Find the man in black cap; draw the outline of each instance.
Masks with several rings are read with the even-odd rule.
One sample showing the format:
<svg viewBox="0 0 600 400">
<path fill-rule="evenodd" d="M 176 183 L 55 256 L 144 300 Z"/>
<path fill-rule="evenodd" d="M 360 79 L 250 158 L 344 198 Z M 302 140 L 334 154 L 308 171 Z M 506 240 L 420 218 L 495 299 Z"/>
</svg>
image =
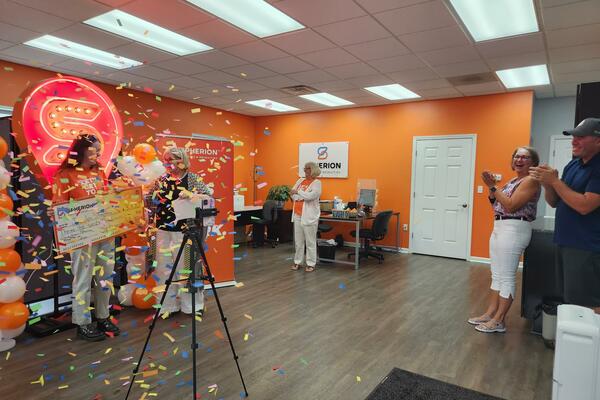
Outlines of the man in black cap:
<svg viewBox="0 0 600 400">
<path fill-rule="evenodd" d="M 556 208 L 554 241 L 557 245 L 557 264 L 559 275 L 562 271 L 565 302 L 593 308 L 596 312 L 600 314 L 600 118 L 586 118 L 576 128 L 562 132 L 572 136 L 573 160 L 567 164 L 560 180 L 556 170 L 547 165 L 531 168 L 530 173 L 533 178 L 541 182 L 545 190 L 545 198 L 550 206 Z"/>
</svg>

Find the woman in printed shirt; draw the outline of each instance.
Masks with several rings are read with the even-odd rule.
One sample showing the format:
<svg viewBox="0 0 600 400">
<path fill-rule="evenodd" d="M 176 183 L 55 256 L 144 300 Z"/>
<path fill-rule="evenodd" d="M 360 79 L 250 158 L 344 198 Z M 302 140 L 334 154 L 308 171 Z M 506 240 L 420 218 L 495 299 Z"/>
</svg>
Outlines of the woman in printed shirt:
<svg viewBox="0 0 600 400">
<path fill-rule="evenodd" d="M 73 276 L 72 293 L 72 321 L 77 327 L 77 336 L 87 341 L 97 341 L 105 339 L 106 335 L 117 336 L 120 332 L 119 328 L 109 319 L 109 302 L 111 294 L 110 286 L 105 283 L 112 280 L 114 269 L 115 250 L 114 239 L 110 238 L 75 250 L 71 254 L 71 272 Z M 101 194 L 107 190 L 107 183 L 104 179 L 102 170 L 98 163 L 102 145 L 94 135 L 85 134 L 77 137 L 72 143 L 65 159 L 55 175 L 53 189 L 53 204 L 88 198 Z M 97 321 L 96 325 L 92 324 L 90 301 L 92 282 L 94 286 L 94 310 Z"/>
<path fill-rule="evenodd" d="M 476 330 L 486 333 L 506 332 L 505 317 L 515 297 L 516 279 L 516 273 L 522 254 L 530 242 L 532 230 L 531 222 L 535 220 L 538 202 L 540 195 L 540 184 L 528 175 L 530 167 L 539 165 L 539 157 L 536 151 L 529 147 L 519 147 L 513 152 L 511 168 L 518 174 L 501 188 L 497 190 L 495 177 L 488 171 L 482 172 L 482 179 L 489 188 L 489 199 L 492 204 L 494 212 L 494 227 L 490 240 L 491 282 L 489 306 L 485 313 L 480 316 L 468 319 L 469 323 L 476 326 Z"/>
<path fill-rule="evenodd" d="M 290 268 L 293 270 L 298 270 L 303 261 L 306 248 L 306 272 L 314 272 L 317 258 L 317 248 L 316 244 L 318 224 L 320 215 L 320 209 L 319 200 L 321 193 L 321 181 L 315 178 L 320 175 L 321 171 L 316 162 L 307 162 L 304 167 L 305 177 L 298 179 L 291 191 L 293 203 L 293 218 L 294 228 L 295 250 L 294 265 Z"/>
</svg>

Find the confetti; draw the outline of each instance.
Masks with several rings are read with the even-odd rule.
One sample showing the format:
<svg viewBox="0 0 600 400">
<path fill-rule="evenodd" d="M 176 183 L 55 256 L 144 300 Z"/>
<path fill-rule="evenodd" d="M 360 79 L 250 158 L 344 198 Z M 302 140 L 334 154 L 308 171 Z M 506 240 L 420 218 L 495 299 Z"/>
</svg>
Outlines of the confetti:
<svg viewBox="0 0 600 400">
<path fill-rule="evenodd" d="M 199 113 L 201 112 L 201 108 L 194 108 L 190 110 L 192 111 L 191 112 L 192 114 Z"/>
</svg>

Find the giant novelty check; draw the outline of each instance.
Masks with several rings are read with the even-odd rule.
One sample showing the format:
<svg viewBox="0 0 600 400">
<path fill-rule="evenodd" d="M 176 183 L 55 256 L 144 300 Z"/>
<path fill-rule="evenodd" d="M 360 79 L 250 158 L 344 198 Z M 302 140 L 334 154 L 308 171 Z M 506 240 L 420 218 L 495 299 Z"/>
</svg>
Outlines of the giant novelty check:
<svg viewBox="0 0 600 400">
<path fill-rule="evenodd" d="M 110 238 L 121 235 L 136 228 L 140 221 L 144 216 L 144 206 L 141 188 L 134 188 L 116 192 L 110 192 L 104 195 L 59 204 L 53 207 L 55 242 L 59 253 L 69 252 L 78 248 Z"/>
</svg>

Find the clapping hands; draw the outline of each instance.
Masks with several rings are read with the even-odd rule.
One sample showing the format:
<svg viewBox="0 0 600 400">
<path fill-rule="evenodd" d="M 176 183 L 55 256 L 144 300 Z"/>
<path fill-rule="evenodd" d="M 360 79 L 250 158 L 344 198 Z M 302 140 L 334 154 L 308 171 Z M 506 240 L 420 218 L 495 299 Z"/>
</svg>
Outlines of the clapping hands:
<svg viewBox="0 0 600 400">
<path fill-rule="evenodd" d="M 489 187 L 487 188 L 490 188 L 496 185 L 496 179 L 494 175 L 489 171 L 486 170 L 482 172 L 482 179 L 485 185 Z"/>
</svg>

